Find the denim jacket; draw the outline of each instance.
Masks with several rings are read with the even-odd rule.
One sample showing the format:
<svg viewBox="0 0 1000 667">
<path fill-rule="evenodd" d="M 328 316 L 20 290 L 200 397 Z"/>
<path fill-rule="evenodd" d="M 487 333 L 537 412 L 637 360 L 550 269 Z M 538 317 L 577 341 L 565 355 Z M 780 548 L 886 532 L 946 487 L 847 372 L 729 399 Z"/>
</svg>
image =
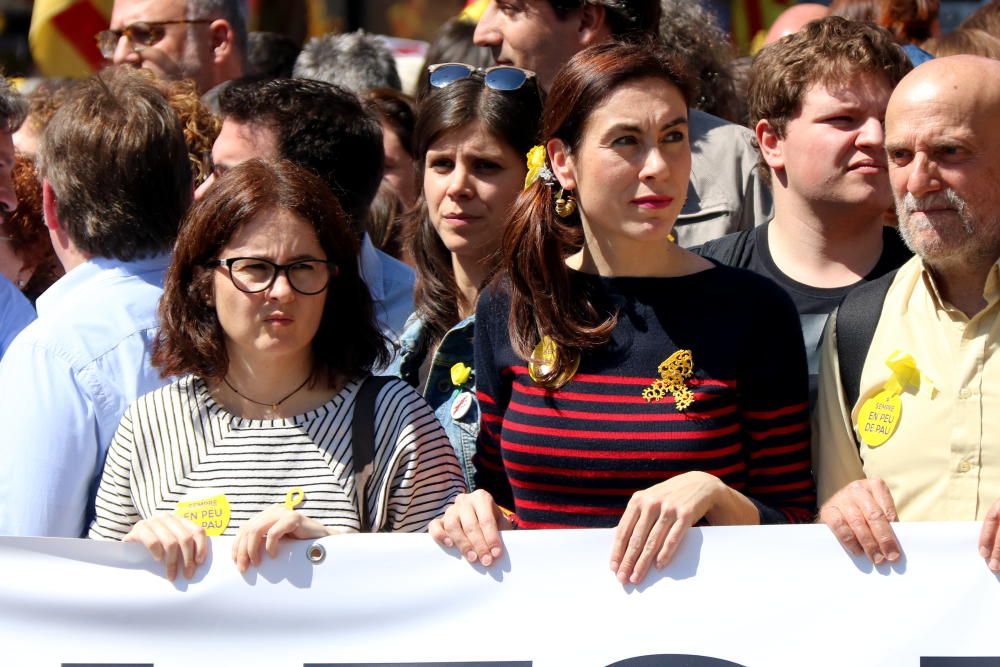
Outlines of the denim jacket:
<svg viewBox="0 0 1000 667">
<path fill-rule="evenodd" d="M 474 473 L 473 460 L 479 428 L 479 407 L 475 392 L 475 371 L 460 388 L 452 384 L 451 367 L 460 362 L 473 369 L 473 341 L 475 316 L 471 315 L 454 326 L 443 337 L 430 367 L 424 387 L 418 387 L 420 368 L 429 352 L 430 343 L 422 320 L 414 314 L 408 320 L 399 341 L 399 352 L 394 362 L 387 368 L 386 374 L 396 375 L 418 389 L 430 405 L 444 428 L 459 459 L 470 491 L 474 489 L 473 483 Z M 452 407 L 459 393 L 470 393 L 471 403 L 466 413 L 456 418 L 452 416 Z"/>
</svg>

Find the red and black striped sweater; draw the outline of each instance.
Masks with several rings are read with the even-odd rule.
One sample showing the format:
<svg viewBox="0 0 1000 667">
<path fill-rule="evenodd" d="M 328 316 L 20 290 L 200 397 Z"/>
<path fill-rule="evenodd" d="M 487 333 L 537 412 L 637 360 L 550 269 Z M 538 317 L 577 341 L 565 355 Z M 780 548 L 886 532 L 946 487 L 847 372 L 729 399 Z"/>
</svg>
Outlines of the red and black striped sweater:
<svg viewBox="0 0 1000 667">
<path fill-rule="evenodd" d="M 475 372 L 482 418 L 476 458 L 476 486 L 491 492 L 499 504 L 514 510 L 523 528 L 611 527 L 616 525 L 632 493 L 694 469 L 709 472 L 748 497 L 759 508 L 761 523 L 809 522 L 814 518 L 816 498 L 811 474 L 807 372 L 803 341 L 795 307 L 785 293 L 769 280 L 743 270 L 719 266 L 696 274 L 673 278 L 606 278 L 573 272 L 574 287 L 589 291 L 604 312 L 619 312 L 618 324 L 608 344 L 583 354 L 577 375 L 559 390 L 549 390 L 530 380 L 526 362 L 513 353 L 507 331 L 509 297 L 502 285 L 488 289 L 480 299 L 476 317 Z M 671 394 L 650 403 L 642 391 L 660 377 L 656 368 L 677 350 L 690 350 L 694 371 L 684 384 L 694 393 L 694 403 L 680 412 Z"/>
</svg>

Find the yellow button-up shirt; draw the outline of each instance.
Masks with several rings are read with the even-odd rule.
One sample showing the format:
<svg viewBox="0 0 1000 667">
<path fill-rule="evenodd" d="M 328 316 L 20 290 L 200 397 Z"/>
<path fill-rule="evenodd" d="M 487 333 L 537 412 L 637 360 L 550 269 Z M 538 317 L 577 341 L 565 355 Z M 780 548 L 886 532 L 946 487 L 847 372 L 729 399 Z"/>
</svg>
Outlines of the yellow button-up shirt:
<svg viewBox="0 0 1000 667">
<path fill-rule="evenodd" d="M 831 317 L 822 348 L 819 396 L 814 414 L 813 458 L 820 504 L 850 482 L 867 477 L 884 478 L 892 494 L 900 520 L 979 520 L 1000 496 L 1000 272 L 1000 261 L 992 267 L 983 292 L 988 305 L 971 319 L 943 299 L 933 277 L 917 256 L 900 268 L 889 289 L 861 375 L 859 399 L 854 406 L 846 406 L 840 378 L 834 321 Z M 885 362 L 897 351 L 912 356 L 920 375 L 918 386 L 910 386 L 900 395 L 902 408 L 897 428 L 884 444 L 874 448 L 856 442 L 859 410 L 866 400 L 882 390 L 893 374 Z"/>
</svg>

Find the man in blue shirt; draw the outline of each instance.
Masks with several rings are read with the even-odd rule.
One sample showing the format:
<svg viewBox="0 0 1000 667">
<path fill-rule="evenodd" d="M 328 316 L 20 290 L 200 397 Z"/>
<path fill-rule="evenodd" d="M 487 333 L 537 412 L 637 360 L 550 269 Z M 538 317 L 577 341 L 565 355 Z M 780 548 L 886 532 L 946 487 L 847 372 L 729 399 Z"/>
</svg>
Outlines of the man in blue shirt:
<svg viewBox="0 0 1000 667">
<path fill-rule="evenodd" d="M 289 160 L 316 173 L 326 181 L 352 220 L 352 230 L 358 239 L 360 248 L 359 263 L 362 276 L 370 289 L 380 327 L 391 340 L 397 339 L 413 309 L 414 274 L 411 268 L 375 248 L 365 230 L 368 210 L 382 179 L 384 158 L 380 124 L 353 93 L 331 84 L 303 79 L 281 79 L 259 80 L 234 81 L 220 94 L 219 102 L 224 123 L 212 149 L 213 173 L 199 188 L 195 196 L 200 198 L 227 169 L 252 158 Z"/>
<path fill-rule="evenodd" d="M 23 97 L 11 88 L 7 81 L 0 76 L 0 211 L 6 212 L 11 211 L 18 205 L 12 178 L 15 156 L 12 134 L 18 130 L 27 113 L 27 104 Z M 16 286 L 0 274 L 0 360 L 4 355 L 5 351 L 15 336 L 35 318 L 34 309 Z M 4 237 L 3 227 L 0 223 L 0 237 Z M 0 243 L 4 242 L 4 238 L 0 238 Z"/>
<path fill-rule="evenodd" d="M 37 300 L 38 318 L 17 336 L 0 364 L 0 534 L 81 537 L 93 513 L 92 503 L 107 449 L 126 407 L 139 396 L 166 383 L 149 363 L 157 326 L 157 307 L 169 253 L 181 219 L 191 202 L 192 180 L 189 158 L 180 122 L 164 97 L 147 78 L 128 69 L 107 70 L 78 85 L 50 121 L 39 150 L 39 170 L 43 183 L 43 211 L 54 249 L 67 273 Z"/>
<path fill-rule="evenodd" d="M 35 312 L 30 303 L 16 286 L 4 277 L 0 275 L 0 360 L 4 355 L 6 350 L 18 333 L 35 319 Z"/>
</svg>

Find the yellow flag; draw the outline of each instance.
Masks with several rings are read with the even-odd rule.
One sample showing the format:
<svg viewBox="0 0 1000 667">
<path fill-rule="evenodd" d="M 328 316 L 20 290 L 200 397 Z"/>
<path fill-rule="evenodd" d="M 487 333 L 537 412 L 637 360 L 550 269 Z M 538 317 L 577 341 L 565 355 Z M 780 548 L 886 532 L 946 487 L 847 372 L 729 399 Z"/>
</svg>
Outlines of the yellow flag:
<svg viewBox="0 0 1000 667">
<path fill-rule="evenodd" d="M 477 23 L 485 11 L 488 4 L 488 0 L 475 0 L 468 3 L 459 16 L 460 20 Z"/>
</svg>

